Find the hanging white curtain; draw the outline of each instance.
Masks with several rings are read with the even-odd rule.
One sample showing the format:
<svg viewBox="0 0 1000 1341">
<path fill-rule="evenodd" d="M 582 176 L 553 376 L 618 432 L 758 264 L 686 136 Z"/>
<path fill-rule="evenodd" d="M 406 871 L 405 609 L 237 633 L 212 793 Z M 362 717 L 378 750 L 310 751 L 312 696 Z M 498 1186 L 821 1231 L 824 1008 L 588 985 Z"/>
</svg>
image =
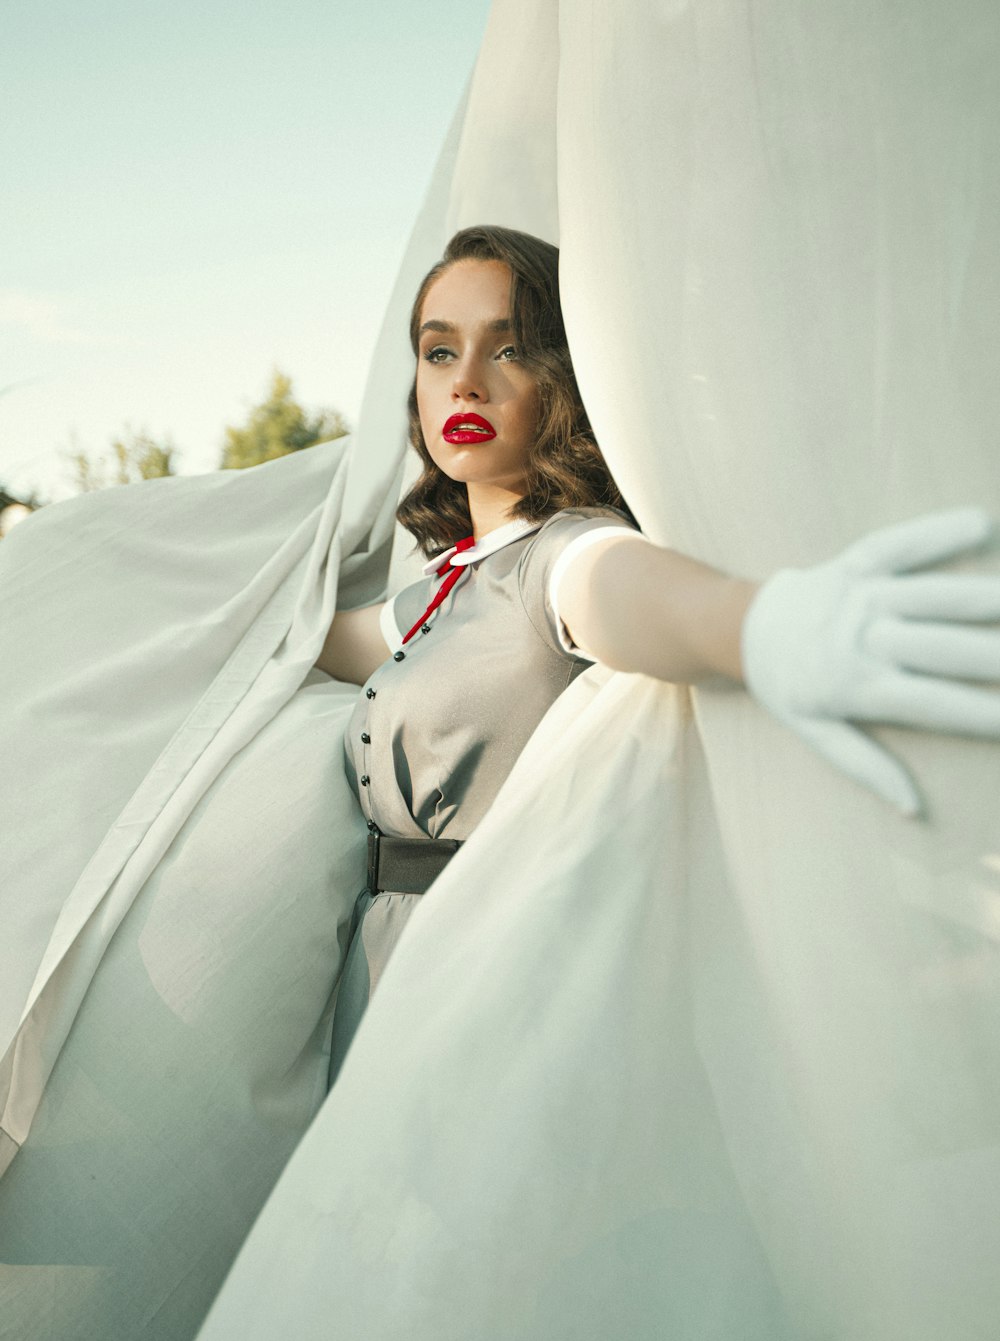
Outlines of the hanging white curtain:
<svg viewBox="0 0 1000 1341">
<path fill-rule="evenodd" d="M 4 761 L 2 813 L 18 817 L 1 897 L 23 921 L 0 949 L 11 1089 L 3 1127 L 23 1147 L 0 1184 L 0 1243 L 16 1246 L 0 1273 L 0 1336 L 187 1338 L 319 1097 L 325 1002 L 359 861 L 356 816 L 340 783 L 301 743 L 317 733 L 335 754 L 348 695 L 308 673 L 342 578 L 351 604 L 377 596 L 390 537 L 410 368 L 405 315 L 419 278 L 457 226 L 499 221 L 560 240 L 566 315 L 583 394 L 608 460 L 648 535 L 749 577 L 825 557 L 870 527 L 950 503 L 983 502 L 1000 515 L 997 465 L 999 17 L 988 0 L 884 6 L 634 0 L 626 5 L 496 0 L 456 146 L 446 152 L 388 313 L 353 454 L 334 448 L 228 480 L 170 482 L 41 514 L 3 543 L 4 597 L 28 640 L 0 658 L 9 755 L 36 785 L 27 793 Z M 543 723 L 487 819 L 420 907 L 381 983 L 336 1086 L 278 1181 L 201 1334 L 202 1341 L 256 1337 L 508 1341 L 626 1337 L 780 1341 L 992 1341 L 1000 1311 L 1000 979 L 997 962 L 1000 750 L 984 743 L 880 731 L 921 780 L 929 818 L 907 822 L 827 767 L 740 693 L 696 693 L 595 669 L 582 676 Z M 264 776 L 292 803 L 253 825 L 244 811 Z M 233 836 L 224 858 L 202 846 L 225 815 Z"/>
<path fill-rule="evenodd" d="M 325 1094 L 331 994 L 364 861 L 365 826 L 343 776 L 343 733 L 357 693 L 311 670 L 335 608 L 377 600 L 385 586 L 406 436 L 405 397 L 412 371 L 406 320 L 414 289 L 438 255 L 460 115 L 391 299 L 356 435 L 246 472 L 167 480 L 83 497 L 40 512 L 0 545 L 0 1171 L 0 1338 L 23 1341 L 127 1337 L 171 1341 L 192 1337 L 260 1206 Z"/>
<path fill-rule="evenodd" d="M 1000 754 L 995 745 L 895 731 L 878 733 L 920 778 L 928 818 L 909 822 L 830 769 L 740 693 L 685 693 L 644 680 L 593 671 L 562 699 L 536 735 L 487 820 L 423 903 L 386 975 L 336 1086 L 271 1197 L 201 1335 L 202 1341 L 275 1335 L 415 1340 L 643 1337 L 897 1341 L 992 1338 L 1000 1315 L 1000 921 Z M 449 222 L 501 221 L 531 228 L 540 207 L 511 213 L 509 163 L 529 166 L 555 141 L 564 296 L 575 362 L 599 440 L 650 536 L 747 576 L 824 558 L 869 528 L 939 506 L 979 500 L 1000 514 L 998 345 L 1000 17 L 987 1 L 894 6 L 716 3 L 526 4 L 497 2 L 469 103 Z M 507 94 L 529 29 L 533 62 L 521 88 L 536 121 L 497 116 L 493 93 Z M 542 53 L 558 21 L 558 61 Z"/>
</svg>

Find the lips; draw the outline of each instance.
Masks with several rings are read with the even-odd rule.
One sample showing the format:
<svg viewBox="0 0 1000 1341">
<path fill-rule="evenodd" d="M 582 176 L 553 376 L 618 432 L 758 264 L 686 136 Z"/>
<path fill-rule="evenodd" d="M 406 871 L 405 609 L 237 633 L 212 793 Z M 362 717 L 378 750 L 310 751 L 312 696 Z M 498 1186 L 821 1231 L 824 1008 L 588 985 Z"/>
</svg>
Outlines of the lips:
<svg viewBox="0 0 1000 1341">
<path fill-rule="evenodd" d="M 456 445 L 487 441 L 496 437 L 496 431 L 488 420 L 474 413 L 456 413 L 447 420 L 442 429 L 442 435 L 445 441 Z"/>
</svg>

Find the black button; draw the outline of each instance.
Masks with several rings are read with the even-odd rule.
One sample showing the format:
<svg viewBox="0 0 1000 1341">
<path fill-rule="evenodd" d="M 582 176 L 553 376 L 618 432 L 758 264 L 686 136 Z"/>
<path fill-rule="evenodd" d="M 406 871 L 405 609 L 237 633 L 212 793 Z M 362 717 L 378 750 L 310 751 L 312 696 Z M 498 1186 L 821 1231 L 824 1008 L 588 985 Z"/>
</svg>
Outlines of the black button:
<svg viewBox="0 0 1000 1341">
<path fill-rule="evenodd" d="M 398 650 L 400 651 L 395 652 L 393 658 L 396 662 L 400 662 L 405 659 L 405 654 L 402 650 Z"/>
<path fill-rule="evenodd" d="M 370 734 L 364 731 L 361 735 L 361 742 L 364 744 L 370 744 L 371 740 Z"/>
<path fill-rule="evenodd" d="M 367 824 L 368 831 L 371 833 L 375 833 L 379 832 L 377 824 L 374 821 L 370 820 Z"/>
<path fill-rule="evenodd" d="M 421 628 L 421 634 L 428 634 L 431 630 L 431 626 L 425 622 Z"/>
<path fill-rule="evenodd" d="M 370 781 L 369 775 L 362 775 L 360 779 L 360 786 L 368 786 Z"/>
<path fill-rule="evenodd" d="M 366 697 L 373 700 L 376 695 L 376 689 L 369 687 L 366 691 Z"/>
</svg>

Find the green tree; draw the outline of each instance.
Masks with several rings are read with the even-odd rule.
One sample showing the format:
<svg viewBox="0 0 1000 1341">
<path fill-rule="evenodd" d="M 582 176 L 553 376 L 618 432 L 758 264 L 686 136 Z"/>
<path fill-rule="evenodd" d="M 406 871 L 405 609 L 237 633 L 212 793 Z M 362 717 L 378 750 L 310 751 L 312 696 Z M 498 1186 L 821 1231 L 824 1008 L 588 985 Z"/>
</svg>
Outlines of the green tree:
<svg viewBox="0 0 1000 1341">
<path fill-rule="evenodd" d="M 310 415 L 293 397 L 291 378 L 275 368 L 266 398 L 251 409 L 245 427 L 226 426 L 220 468 L 247 468 L 346 434 L 349 430 L 343 416 L 335 410 L 321 409 Z"/>
<path fill-rule="evenodd" d="M 159 442 L 144 431 L 135 432 L 127 427 L 124 433 L 110 443 L 111 458 L 93 455 L 77 443 L 64 455 L 71 470 L 72 482 L 80 492 L 88 492 L 114 485 L 128 484 L 150 479 L 172 476 L 177 473 L 175 466 L 176 449 L 170 441 Z"/>
</svg>

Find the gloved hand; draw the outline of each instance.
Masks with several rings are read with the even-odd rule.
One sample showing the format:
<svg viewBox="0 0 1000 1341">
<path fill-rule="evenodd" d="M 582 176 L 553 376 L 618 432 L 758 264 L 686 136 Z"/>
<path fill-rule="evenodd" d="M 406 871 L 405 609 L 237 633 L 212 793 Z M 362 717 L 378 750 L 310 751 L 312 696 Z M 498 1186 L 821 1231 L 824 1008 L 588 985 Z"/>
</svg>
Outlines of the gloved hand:
<svg viewBox="0 0 1000 1341">
<path fill-rule="evenodd" d="M 930 514 L 872 532 L 829 561 L 807 569 L 782 569 L 764 583 L 752 602 L 743 623 L 741 646 L 745 684 L 758 701 L 831 763 L 910 815 L 920 813 L 921 799 L 909 774 L 889 752 L 845 719 L 907 726 L 962 735 L 1000 738 L 1000 694 L 955 680 L 1000 681 L 1000 629 L 968 628 L 967 624 L 1000 620 L 1000 575 L 923 574 L 900 576 L 981 545 L 992 534 L 992 520 L 983 510 L 972 507 Z"/>
</svg>

